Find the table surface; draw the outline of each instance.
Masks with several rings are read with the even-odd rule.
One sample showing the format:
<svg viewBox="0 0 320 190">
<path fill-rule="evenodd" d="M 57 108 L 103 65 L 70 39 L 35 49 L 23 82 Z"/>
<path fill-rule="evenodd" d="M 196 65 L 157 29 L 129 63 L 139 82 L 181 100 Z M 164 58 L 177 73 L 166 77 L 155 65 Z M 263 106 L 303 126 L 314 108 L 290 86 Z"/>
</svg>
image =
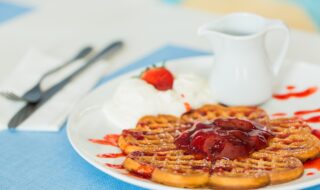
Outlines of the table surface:
<svg viewBox="0 0 320 190">
<path fill-rule="evenodd" d="M 9 20 L 2 22 L 0 16 L 0 82 L 4 80 L 14 68 L 28 48 L 36 48 L 57 56 L 66 57 L 84 45 L 91 44 L 98 48 L 115 39 L 125 40 L 126 46 L 120 55 L 109 61 L 113 66 L 110 71 L 117 69 L 161 47 L 165 44 L 178 44 L 182 46 L 206 51 L 210 51 L 210 46 L 205 39 L 199 38 L 195 32 L 198 26 L 215 18 L 220 15 L 209 12 L 204 12 L 200 9 L 194 9 L 190 0 L 184 7 L 175 3 L 165 3 L 159 0 L 82 0 L 11 0 L 10 3 L 21 6 L 21 15 Z M 292 38 L 287 58 L 294 60 L 304 60 L 320 64 L 320 36 L 315 33 L 310 33 L 299 30 L 291 30 Z M 13 144 L 11 148 L 17 146 L 24 146 L 23 141 L 12 141 L 20 138 L 30 141 L 30 149 L 32 142 L 41 144 L 48 137 L 48 144 L 53 147 L 65 146 L 68 150 L 72 148 L 68 145 L 63 129 L 56 137 L 48 134 L 44 135 L 31 133 L 21 137 L 22 133 L 16 133 L 14 137 L 6 132 L 0 134 L 0 142 L 3 143 L 1 137 L 11 140 Z M 86 164 L 84 167 L 74 172 L 84 172 L 88 171 L 90 175 L 96 175 L 89 184 L 99 184 L 101 189 L 108 181 L 97 183 L 107 179 L 100 173 Z M 67 164 L 75 159 L 76 164 L 81 165 L 85 164 L 75 153 L 67 154 L 61 151 L 67 150 L 57 148 L 53 155 L 57 153 L 67 156 Z M 269 45 L 271 50 L 281 41 L 276 38 Z M 65 181 L 70 178 L 69 185 L 87 174 L 72 180 L 73 172 Z M 48 179 L 47 184 L 56 184 L 61 178 L 52 178 L 53 182 Z M 28 147 L 23 151 L 10 156 L 16 156 L 23 153 L 33 155 L 27 152 Z M 63 171 L 65 166 L 61 164 L 52 172 L 58 172 L 59 168 Z M 41 154 L 46 154 L 46 147 L 39 147 Z M 6 149 L 1 149 L 0 152 L 9 151 L 10 147 Z M 113 187 L 121 189 L 126 185 L 122 185 Z M 55 160 L 48 154 L 46 158 Z M 127 186 L 128 189 L 136 189 L 132 186 Z M 13 162 L 5 167 L 12 167 Z M 14 178 L 7 178 L 14 183 Z M 4 157 L 9 160 L 13 157 Z M 87 189 L 93 188 L 88 185 Z M 25 163 L 31 161 L 26 159 Z M 29 179 L 30 184 L 33 182 Z"/>
</svg>

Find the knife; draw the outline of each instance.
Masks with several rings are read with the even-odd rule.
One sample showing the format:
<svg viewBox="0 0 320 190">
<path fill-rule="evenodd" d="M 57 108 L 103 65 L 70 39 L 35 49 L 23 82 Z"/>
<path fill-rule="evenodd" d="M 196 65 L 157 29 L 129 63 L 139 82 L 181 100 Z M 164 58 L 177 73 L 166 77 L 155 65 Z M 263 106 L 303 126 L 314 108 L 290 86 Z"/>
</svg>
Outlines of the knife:
<svg viewBox="0 0 320 190">
<path fill-rule="evenodd" d="M 121 41 L 116 41 L 109 45 L 103 49 L 93 57 L 90 59 L 81 67 L 65 78 L 61 81 L 50 88 L 44 92 L 42 99 L 39 102 L 35 103 L 29 103 L 27 104 L 16 113 L 10 120 L 8 124 L 8 128 L 13 129 L 17 127 L 31 115 L 39 108 L 43 105 L 65 86 L 70 82 L 78 75 L 94 63 L 101 59 L 101 58 L 105 57 L 114 53 L 118 50 L 123 46 L 123 42 Z"/>
</svg>

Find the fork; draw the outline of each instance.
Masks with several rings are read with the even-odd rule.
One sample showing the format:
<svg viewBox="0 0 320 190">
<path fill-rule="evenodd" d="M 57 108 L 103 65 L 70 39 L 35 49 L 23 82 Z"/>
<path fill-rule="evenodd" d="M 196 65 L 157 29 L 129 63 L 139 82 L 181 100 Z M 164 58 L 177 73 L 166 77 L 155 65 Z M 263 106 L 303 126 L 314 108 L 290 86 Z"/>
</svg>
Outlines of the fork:
<svg viewBox="0 0 320 190">
<path fill-rule="evenodd" d="M 34 86 L 29 90 L 22 96 L 19 96 L 14 93 L 9 91 L 5 92 L 0 92 L 0 95 L 10 100 L 15 101 L 23 101 L 29 103 L 36 103 L 40 101 L 43 94 L 43 92 L 41 89 L 41 84 L 44 79 L 48 76 L 60 70 L 70 64 L 74 62 L 87 56 L 93 49 L 92 47 L 88 46 L 79 51 L 76 55 L 69 60 L 67 61 L 63 64 L 49 71 L 42 75 L 37 84 Z"/>
</svg>

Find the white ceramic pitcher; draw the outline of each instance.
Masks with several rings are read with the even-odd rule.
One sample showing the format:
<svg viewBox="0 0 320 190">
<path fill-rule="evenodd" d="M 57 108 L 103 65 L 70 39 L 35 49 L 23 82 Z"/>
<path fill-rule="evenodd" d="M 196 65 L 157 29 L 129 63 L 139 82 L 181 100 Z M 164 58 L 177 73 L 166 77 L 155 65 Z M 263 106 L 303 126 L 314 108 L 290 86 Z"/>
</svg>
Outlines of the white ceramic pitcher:
<svg viewBox="0 0 320 190">
<path fill-rule="evenodd" d="M 212 93 L 216 100 L 227 105 L 258 105 L 268 100 L 272 95 L 274 80 L 283 62 L 289 43 L 289 29 L 279 20 L 270 20 L 254 14 L 248 13 L 234 13 L 218 19 L 202 26 L 198 30 L 199 35 L 207 37 L 212 44 L 214 55 L 214 62 L 212 72 L 210 76 L 209 83 Z M 265 46 L 265 35 L 272 30 L 282 30 L 285 34 L 285 38 L 284 43 L 275 62 L 271 62 L 267 54 Z"/>
</svg>

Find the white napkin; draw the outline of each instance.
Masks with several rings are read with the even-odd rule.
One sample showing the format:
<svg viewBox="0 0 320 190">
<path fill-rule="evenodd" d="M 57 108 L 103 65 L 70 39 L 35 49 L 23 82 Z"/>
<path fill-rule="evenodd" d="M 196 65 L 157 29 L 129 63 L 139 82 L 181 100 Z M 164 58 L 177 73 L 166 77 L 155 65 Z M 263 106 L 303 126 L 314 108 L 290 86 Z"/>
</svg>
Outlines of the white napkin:
<svg viewBox="0 0 320 190">
<path fill-rule="evenodd" d="M 106 71 L 108 63 L 100 61 L 88 68 L 56 94 L 47 102 L 37 110 L 18 127 L 17 130 L 44 131 L 58 131 L 61 127 L 72 107 L 97 83 L 100 78 Z M 58 66 L 58 65 L 63 63 L 63 60 L 51 57 L 37 50 L 33 49 L 27 52 L 21 62 L 13 72 L 0 86 L 0 91 L 12 91 L 18 95 L 22 95 L 36 84 L 42 75 L 49 70 Z M 8 100 L 0 96 L 0 130 L 7 129 L 8 122 L 15 113 L 26 104 L 22 102 L 16 102 Z M 48 87 L 61 80 L 77 68 L 84 64 L 84 60 L 73 62 L 71 66 L 43 81 L 44 87 Z"/>
</svg>

